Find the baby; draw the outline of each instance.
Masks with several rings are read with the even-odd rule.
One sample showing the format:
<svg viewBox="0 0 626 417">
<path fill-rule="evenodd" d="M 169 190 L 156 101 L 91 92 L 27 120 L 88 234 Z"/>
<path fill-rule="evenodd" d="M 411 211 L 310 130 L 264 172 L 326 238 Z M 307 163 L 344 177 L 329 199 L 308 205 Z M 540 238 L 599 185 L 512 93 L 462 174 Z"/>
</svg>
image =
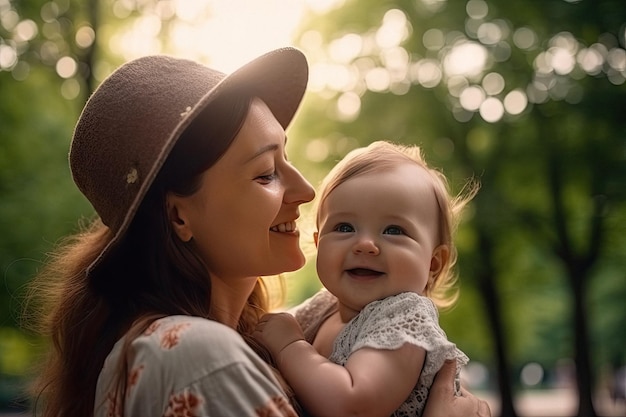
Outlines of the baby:
<svg viewBox="0 0 626 417">
<path fill-rule="evenodd" d="M 294 310 L 295 317 L 288 313 L 270 314 L 262 317 L 254 336 L 268 348 L 278 368 L 306 410 L 313 416 L 418 416 L 422 413 L 434 376 L 446 360 L 457 360 L 457 393 L 459 368 L 469 361 L 467 357 L 449 341 L 438 323 L 437 306 L 450 306 L 455 300 L 453 266 L 457 257 L 452 238 L 461 210 L 476 192 L 477 186 L 467 187 L 463 196 L 450 196 L 445 176 L 426 165 L 418 147 L 406 147 L 380 141 L 351 152 L 331 171 L 322 184 L 317 211 L 317 231 L 314 235 L 317 250 L 317 273 L 325 288 Z"/>
</svg>

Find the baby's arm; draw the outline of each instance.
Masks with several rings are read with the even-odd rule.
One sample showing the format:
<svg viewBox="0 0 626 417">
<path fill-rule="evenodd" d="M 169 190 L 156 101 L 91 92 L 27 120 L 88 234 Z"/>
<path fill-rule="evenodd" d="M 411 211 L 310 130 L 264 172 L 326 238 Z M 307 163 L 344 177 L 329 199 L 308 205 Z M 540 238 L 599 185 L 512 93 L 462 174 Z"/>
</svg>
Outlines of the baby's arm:
<svg viewBox="0 0 626 417">
<path fill-rule="evenodd" d="M 313 346 L 305 341 L 300 328 L 295 319 L 289 314 L 283 313 L 263 316 L 254 336 L 269 349 L 274 358 L 280 372 L 294 390 L 298 399 L 311 414 L 317 417 L 328 416 L 376 416 L 389 415 L 398 408 L 407 397 L 416 384 L 425 359 L 425 350 L 407 343 L 397 350 L 381 350 L 369 348 L 361 348 L 350 356 L 345 367 L 333 363 L 317 353 Z"/>
</svg>

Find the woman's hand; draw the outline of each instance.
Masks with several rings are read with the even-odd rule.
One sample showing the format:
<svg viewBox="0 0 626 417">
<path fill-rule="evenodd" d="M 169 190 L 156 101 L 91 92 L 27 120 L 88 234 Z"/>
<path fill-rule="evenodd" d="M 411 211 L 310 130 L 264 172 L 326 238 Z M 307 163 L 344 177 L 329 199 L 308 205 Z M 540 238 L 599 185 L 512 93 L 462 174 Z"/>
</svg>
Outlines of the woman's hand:
<svg viewBox="0 0 626 417">
<path fill-rule="evenodd" d="M 446 361 L 436 376 L 429 394 L 424 412 L 422 417 L 491 417 L 491 412 L 488 404 L 484 401 L 477 398 L 466 390 L 461 387 L 461 396 L 455 396 L 454 392 L 456 365 L 455 361 Z"/>
<path fill-rule="evenodd" d="M 293 316 L 288 313 L 276 313 L 272 314 L 265 314 L 260 320 L 252 336 L 269 350 L 273 358 L 277 360 L 280 353 L 284 348 L 294 342 L 305 339 L 301 327 Z"/>
</svg>

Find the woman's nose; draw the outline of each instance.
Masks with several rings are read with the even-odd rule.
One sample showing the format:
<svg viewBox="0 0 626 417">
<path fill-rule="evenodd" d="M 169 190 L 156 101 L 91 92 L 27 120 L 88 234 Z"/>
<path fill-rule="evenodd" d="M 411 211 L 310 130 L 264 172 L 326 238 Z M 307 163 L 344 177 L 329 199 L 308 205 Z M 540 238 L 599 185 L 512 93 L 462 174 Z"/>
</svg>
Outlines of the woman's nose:
<svg viewBox="0 0 626 417">
<path fill-rule="evenodd" d="M 353 247 L 353 253 L 359 255 L 363 254 L 375 256 L 379 254 L 380 250 L 373 238 L 367 237 L 358 238 Z"/>
<path fill-rule="evenodd" d="M 284 199 L 285 203 L 292 203 L 303 204 L 312 201 L 315 196 L 315 191 L 313 187 L 294 166 L 288 165 L 288 169 L 285 178 L 285 194 Z"/>
</svg>

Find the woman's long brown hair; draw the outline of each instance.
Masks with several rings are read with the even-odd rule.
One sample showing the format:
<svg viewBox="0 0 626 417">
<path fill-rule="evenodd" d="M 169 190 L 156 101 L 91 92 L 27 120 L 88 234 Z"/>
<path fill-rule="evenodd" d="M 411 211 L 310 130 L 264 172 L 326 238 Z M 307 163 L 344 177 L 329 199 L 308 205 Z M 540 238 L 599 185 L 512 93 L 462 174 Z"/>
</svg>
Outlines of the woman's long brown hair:
<svg viewBox="0 0 626 417">
<path fill-rule="evenodd" d="M 62 241 L 45 267 L 31 283 L 27 317 L 37 316 L 36 329 L 51 339 L 51 347 L 32 387 L 35 398 L 35 413 L 48 417 L 84 417 L 93 415 L 97 380 L 105 359 L 116 342 L 126 334 L 126 347 L 156 319 L 168 315 L 181 314 L 209 318 L 211 286 L 206 267 L 197 254 L 193 242 L 183 243 L 173 233 L 168 220 L 165 202 L 165 193 L 172 192 L 182 195 L 191 195 L 198 189 L 202 172 L 211 167 L 229 147 L 242 125 L 249 108 L 251 98 L 233 94 L 220 102 L 212 104 L 185 132 L 173 150 L 138 211 L 124 239 L 98 268 L 87 277 L 85 271 L 112 238 L 112 233 L 98 218 L 78 233 Z M 257 352 L 268 358 L 262 348 L 252 343 L 249 337 L 259 317 L 268 309 L 268 294 L 259 280 L 240 319 L 238 330 Z M 127 373 L 124 353 L 119 365 L 118 394 L 123 401 Z"/>
</svg>

